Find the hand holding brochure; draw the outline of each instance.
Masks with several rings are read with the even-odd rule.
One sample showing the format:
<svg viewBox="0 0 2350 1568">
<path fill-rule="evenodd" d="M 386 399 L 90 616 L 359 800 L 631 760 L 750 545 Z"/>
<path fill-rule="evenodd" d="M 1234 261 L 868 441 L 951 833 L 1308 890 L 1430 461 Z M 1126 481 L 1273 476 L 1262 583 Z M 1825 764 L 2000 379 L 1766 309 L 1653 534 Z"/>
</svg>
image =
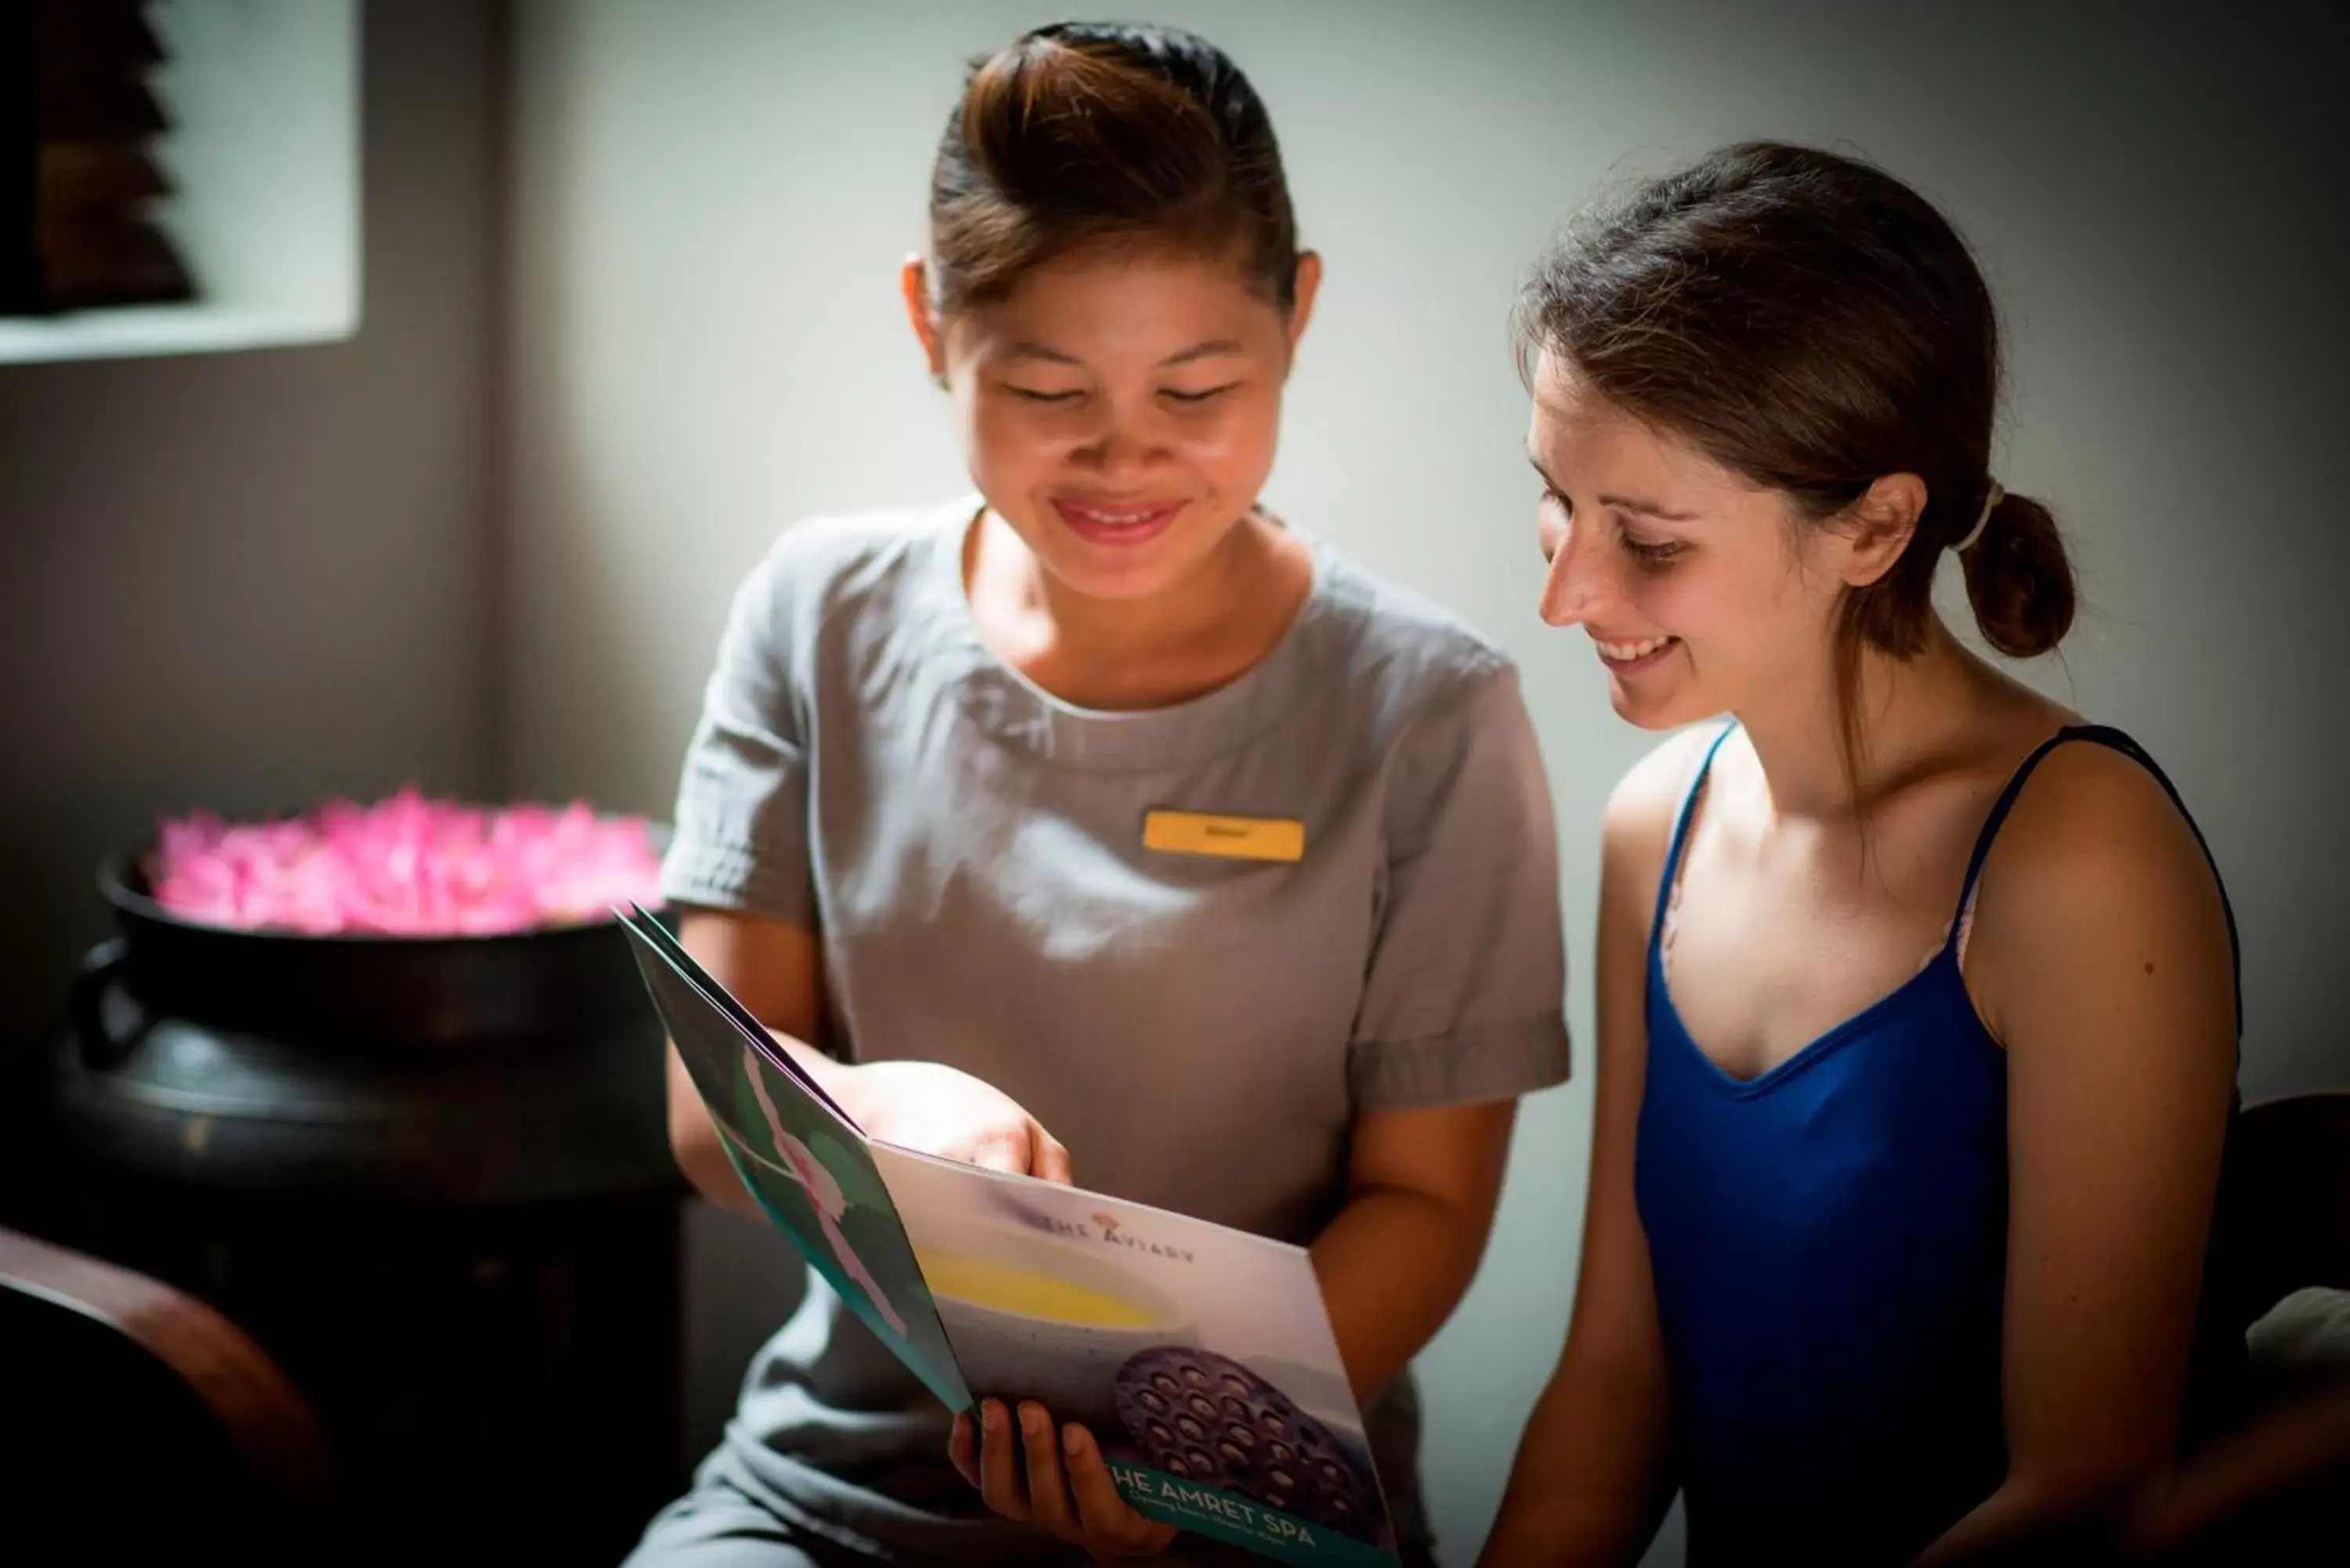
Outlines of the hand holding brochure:
<svg viewBox="0 0 2350 1568">
<path fill-rule="evenodd" d="M 1291 1563 L 1396 1564 L 1393 1531 L 1312 1266 L 1303 1249 L 1110 1196 L 914 1153 L 866 1136 L 746 1012 L 641 909 L 620 912 L 650 992 L 746 1188 L 849 1308 L 951 1409 L 976 1413 L 978 1397 L 1031 1398 L 1093 1432 L 1121 1495 L 1144 1515 Z"/>
</svg>

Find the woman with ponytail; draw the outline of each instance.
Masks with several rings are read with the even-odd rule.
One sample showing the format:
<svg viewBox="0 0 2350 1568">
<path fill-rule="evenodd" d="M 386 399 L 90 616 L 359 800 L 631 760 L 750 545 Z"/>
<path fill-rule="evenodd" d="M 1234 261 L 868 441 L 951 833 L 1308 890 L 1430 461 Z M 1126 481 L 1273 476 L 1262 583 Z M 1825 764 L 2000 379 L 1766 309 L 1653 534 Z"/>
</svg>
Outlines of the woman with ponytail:
<svg viewBox="0 0 2350 1568">
<path fill-rule="evenodd" d="M 1476 1269 L 1492 1215 L 1518 1096 L 1565 1076 L 1561 940 L 1550 798 L 1513 668 L 1494 647 L 1430 605 L 1374 578 L 1263 507 L 1285 379 L 1314 303 L 1321 262 L 1301 248 L 1267 110 L 1221 50 L 1172 27 L 1060 26 L 1033 31 L 976 67 L 937 147 L 927 254 L 903 268 L 903 301 L 927 369 L 953 399 L 974 492 L 934 505 L 812 520 L 790 527 L 739 592 L 687 758 L 664 881 L 686 944 L 874 1136 L 921 1151 L 1091 1187 L 1309 1247 L 1407 1562 L 1430 1561 L 1415 1485 L 1416 1407 L 1408 1364 L 1451 1312 Z M 1094 1435 L 1031 1402 L 953 1418 L 820 1286 L 754 1364 L 725 1439 L 638 1548 L 635 1568 L 806 1568 L 812 1564 L 1046 1565 L 1123 1555 L 1204 1563 L 1240 1556 L 1142 1520 L 1115 1494 Z M 750 1208 L 696 1095 L 671 1063 L 671 1137 L 686 1171 L 713 1201 Z M 1157 811 L 1239 819 L 1240 846 L 1144 840 Z"/>
<path fill-rule="evenodd" d="M 1663 742 L 1614 792 L 1603 826 L 1595 1143 L 1576 1303 L 1564 1353 L 1533 1414 L 1484 1563 L 1490 1566 L 1634 1563 L 1678 1486 L 1686 1499 L 1690 1563 L 1888 1564 L 1996 1558 L 2030 1542 L 2047 1562 L 2090 1561 L 2083 1530 L 2214 1410 L 2243 1325 L 2199 1321 L 2199 1283 L 2233 1090 L 2238 1019 L 2232 924 L 2213 864 L 2164 775 L 2127 736 L 2086 722 L 1970 652 L 1933 607 L 1937 570 L 1955 555 L 1983 641 L 2015 659 L 2053 649 L 2073 618 L 2074 584 L 2050 510 L 1993 478 L 1990 452 L 2001 369 L 1993 303 L 1963 242 L 1929 202 L 1877 168 L 1799 146 L 1727 147 L 1586 215 L 1535 275 L 1523 299 L 1548 621 L 1588 633 L 1621 716 L 1657 731 L 1730 713 Z"/>
</svg>

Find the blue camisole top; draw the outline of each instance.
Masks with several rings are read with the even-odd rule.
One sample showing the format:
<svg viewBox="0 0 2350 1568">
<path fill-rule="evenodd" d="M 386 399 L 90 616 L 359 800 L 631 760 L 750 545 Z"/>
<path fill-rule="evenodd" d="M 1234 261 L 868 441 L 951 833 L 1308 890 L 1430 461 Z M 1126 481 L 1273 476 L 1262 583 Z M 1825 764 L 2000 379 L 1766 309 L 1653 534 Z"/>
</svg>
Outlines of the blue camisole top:
<svg viewBox="0 0 2350 1568">
<path fill-rule="evenodd" d="M 1960 971 L 1960 931 L 1988 851 L 2026 780 L 2050 750 L 2072 741 L 2112 746 L 2140 761 L 2178 801 L 2177 791 L 2132 741 L 2114 730 L 2085 726 L 2065 729 L 2027 757 L 1998 798 L 1971 852 L 1949 940 L 1927 966 L 1896 990 L 1754 1079 L 1731 1077 L 1701 1052 L 1682 1023 L 1666 983 L 1662 939 L 1692 809 L 1720 736 L 1679 810 L 1661 879 L 1647 961 L 1647 1078 L 1637 1137 L 1637 1200 L 1648 1247 L 1671 1388 L 1674 1453 L 1686 1502 L 1690 1563 L 1903 1563 L 1995 1490 L 2005 1476 L 2000 1361 L 2009 1189 L 2005 1054 L 1979 1019 Z"/>
</svg>

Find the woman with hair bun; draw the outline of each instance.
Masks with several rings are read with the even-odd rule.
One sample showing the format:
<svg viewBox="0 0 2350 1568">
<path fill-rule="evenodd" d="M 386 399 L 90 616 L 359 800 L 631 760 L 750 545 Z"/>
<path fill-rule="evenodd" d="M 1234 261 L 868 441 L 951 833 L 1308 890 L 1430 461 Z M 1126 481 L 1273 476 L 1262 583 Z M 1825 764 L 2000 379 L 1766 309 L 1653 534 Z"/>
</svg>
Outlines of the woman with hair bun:
<svg viewBox="0 0 2350 1568">
<path fill-rule="evenodd" d="M 1172 27 L 1066 25 L 1035 30 L 976 66 L 938 144 L 926 255 L 904 267 L 903 299 L 929 370 L 953 398 L 975 493 L 938 505 L 811 520 L 788 528 L 737 595 L 686 762 L 663 882 L 686 944 L 874 1136 L 922 1151 L 1092 1187 L 1310 1247 L 1407 1562 L 1430 1561 L 1414 1483 L 1417 1410 L 1408 1368 L 1475 1272 L 1492 1217 L 1518 1096 L 1566 1075 L 1563 963 L 1551 800 L 1513 668 L 1494 646 L 1430 605 L 1376 579 L 1263 507 L 1284 384 L 1322 270 L 1298 237 L 1266 109 L 1221 50 Z M 806 1568 L 806 1564 L 1047 1564 L 1114 1555 L 1222 1563 L 1241 1554 L 1145 1521 L 1116 1496 L 1091 1433 L 989 1400 L 978 1432 L 930 1397 L 828 1291 L 816 1290 L 756 1360 L 725 1439 L 630 1558 L 637 1568 Z M 681 1164 L 713 1201 L 750 1207 L 692 1088 L 672 1059 L 670 1120 Z M 1216 818 L 1227 837 L 1145 836 L 1165 812 Z"/>
<path fill-rule="evenodd" d="M 1932 606 L 1939 564 L 1955 555 L 1983 640 L 2010 657 L 2046 653 L 2069 627 L 2074 584 L 2050 512 L 1991 472 L 2000 353 L 1992 301 L 1963 242 L 1929 202 L 1873 166 L 1800 146 L 1726 147 L 1587 214 L 1536 274 L 1523 297 L 1547 620 L 1588 633 L 1619 714 L 1648 730 L 1733 715 L 1666 740 L 1617 787 L 1602 831 L 1595 1136 L 1581 1273 L 1566 1346 L 1532 1416 L 1484 1564 L 1632 1564 L 1678 1486 L 1685 1496 L 1692 1565 L 1977 1561 L 2030 1544 L 2049 1561 L 2088 1561 L 2083 1529 L 2220 1408 L 2244 1325 L 2199 1319 L 2199 1285 L 2233 1092 L 2239 1023 L 2233 928 L 2216 871 L 2168 782 L 2128 737 L 2083 721 L 1968 652 Z"/>
</svg>

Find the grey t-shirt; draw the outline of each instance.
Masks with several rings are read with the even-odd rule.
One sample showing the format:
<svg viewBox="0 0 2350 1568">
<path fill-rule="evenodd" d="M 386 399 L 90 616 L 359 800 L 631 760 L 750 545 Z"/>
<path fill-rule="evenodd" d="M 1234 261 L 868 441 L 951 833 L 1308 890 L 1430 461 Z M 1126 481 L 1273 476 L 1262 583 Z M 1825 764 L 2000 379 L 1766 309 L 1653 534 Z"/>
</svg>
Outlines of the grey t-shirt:
<svg viewBox="0 0 2350 1568">
<path fill-rule="evenodd" d="M 1568 1064 L 1555 844 L 1548 789 L 1512 664 L 1447 614 L 1314 545 L 1314 584 L 1295 622 L 1267 658 L 1200 699 L 1148 711 L 1085 711 L 1048 695 L 994 656 L 978 637 L 962 580 L 962 546 L 981 504 L 972 496 L 941 507 L 809 520 L 788 529 L 737 593 L 685 765 L 662 888 L 671 900 L 815 924 L 822 936 L 831 1048 L 848 1059 L 941 1061 L 998 1085 L 1066 1144 L 1079 1184 L 1304 1244 L 1340 1206 L 1349 1121 L 1359 1111 L 1497 1100 L 1564 1080 Z M 820 1284 L 755 1361 L 715 1466 L 796 1524 L 884 1556 L 972 1563 L 1046 1561 L 1035 1532 L 991 1519 L 943 1459 L 947 1416 Z M 1143 819 L 1156 808 L 1302 822 L 1305 846 L 1295 862 L 1218 858 L 1147 849 Z M 1416 1523 L 1416 1407 L 1408 1377 L 1366 1414 L 1399 1522 Z"/>
</svg>

